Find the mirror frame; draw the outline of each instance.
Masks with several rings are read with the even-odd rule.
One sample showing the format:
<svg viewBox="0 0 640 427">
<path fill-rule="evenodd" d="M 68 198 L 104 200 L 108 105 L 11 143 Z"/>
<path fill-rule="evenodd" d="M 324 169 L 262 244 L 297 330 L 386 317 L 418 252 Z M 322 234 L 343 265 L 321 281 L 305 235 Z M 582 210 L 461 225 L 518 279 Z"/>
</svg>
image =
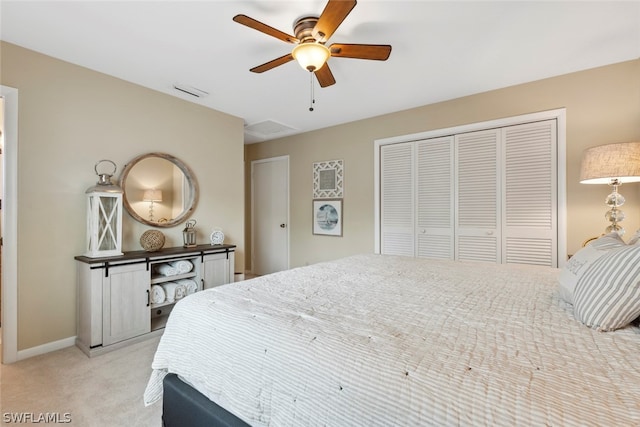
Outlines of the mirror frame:
<svg viewBox="0 0 640 427">
<path fill-rule="evenodd" d="M 167 228 L 176 226 L 188 219 L 194 211 L 198 201 L 199 195 L 199 190 L 197 181 L 191 169 L 181 160 L 169 154 L 156 152 L 139 155 L 126 164 L 120 176 L 119 184 L 123 191 L 123 205 L 128 213 L 136 220 L 143 224 L 155 227 Z M 132 168 L 141 161 L 148 158 L 161 158 L 167 160 L 172 163 L 182 171 L 187 181 L 189 188 L 189 198 L 183 211 L 179 216 L 169 221 L 161 222 L 152 222 L 140 216 L 131 206 L 126 196 L 125 186 L 127 178 Z"/>
</svg>

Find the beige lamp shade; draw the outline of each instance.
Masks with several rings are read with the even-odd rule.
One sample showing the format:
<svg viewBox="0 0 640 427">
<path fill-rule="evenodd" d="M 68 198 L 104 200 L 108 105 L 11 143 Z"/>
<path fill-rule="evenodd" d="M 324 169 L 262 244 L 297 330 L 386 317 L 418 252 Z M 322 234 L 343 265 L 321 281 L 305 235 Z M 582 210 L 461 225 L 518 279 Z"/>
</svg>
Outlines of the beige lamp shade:
<svg viewBox="0 0 640 427">
<path fill-rule="evenodd" d="M 580 177 L 580 182 L 584 184 L 609 184 L 614 180 L 620 183 L 640 182 L 640 142 L 628 142 L 624 143 L 616 143 L 603 145 L 590 148 L 584 151 L 582 159 Z"/>
<path fill-rule="evenodd" d="M 155 202 L 159 202 L 163 200 L 162 197 L 162 192 L 161 190 L 153 189 L 148 189 L 150 190 L 145 190 L 143 194 L 143 201 Z"/>
</svg>

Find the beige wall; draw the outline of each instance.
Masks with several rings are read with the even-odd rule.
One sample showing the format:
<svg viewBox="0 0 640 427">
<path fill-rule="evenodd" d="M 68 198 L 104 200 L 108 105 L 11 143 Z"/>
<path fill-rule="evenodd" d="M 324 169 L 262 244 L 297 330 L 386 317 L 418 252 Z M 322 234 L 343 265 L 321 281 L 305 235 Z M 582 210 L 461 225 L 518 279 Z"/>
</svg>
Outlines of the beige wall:
<svg viewBox="0 0 640 427">
<path fill-rule="evenodd" d="M 249 256 L 250 229 L 245 233 L 242 212 L 250 225 L 250 181 L 243 182 L 243 120 L 3 42 L 1 47 L 0 84 L 19 89 L 18 215 L 18 350 L 26 349 L 75 335 L 75 268 L 73 257 L 85 251 L 85 190 L 97 181 L 92 167 L 99 159 L 110 158 L 122 169 L 129 160 L 142 153 L 156 151 L 175 155 L 191 167 L 200 183 L 200 200 L 193 217 L 198 220 L 199 242 L 206 242 L 213 226 L 223 228 L 227 242 L 237 244 L 236 271 L 242 271 Z M 290 155 L 291 197 L 291 266 L 298 266 L 373 249 L 373 140 L 563 107 L 567 107 L 567 136 L 568 250 L 573 253 L 584 239 L 599 233 L 606 225 L 603 200 L 609 188 L 577 184 L 580 154 L 584 148 L 610 142 L 640 140 L 640 60 L 623 63 L 431 105 L 246 147 L 246 178 L 252 160 L 284 155 Z M 311 235 L 312 162 L 343 158 L 345 167 L 344 238 Z M 625 226 L 631 232 L 640 226 L 640 183 L 621 186 L 621 192 L 627 197 Z M 124 250 L 139 250 L 138 237 L 148 228 L 124 215 Z M 162 231 L 167 235 L 167 246 L 181 244 L 181 227 Z"/>
<path fill-rule="evenodd" d="M 119 166 L 118 174 L 129 160 L 145 152 L 165 152 L 183 160 L 193 171 L 199 183 L 201 192 L 198 205 L 192 217 L 197 219 L 198 243 L 206 243 L 212 228 L 219 227 L 225 231 L 226 242 L 238 245 L 236 272 L 244 269 L 243 174 L 243 119 L 225 114 L 9 44 L 1 43 L 0 84 L 18 89 L 19 104 L 18 185 L 18 351 L 74 336 L 76 332 L 76 293 L 74 256 L 85 251 L 85 190 L 97 181 L 93 166 L 99 159 L 110 159 Z M 140 250 L 139 237 L 149 227 L 138 223 L 125 213 L 123 228 L 123 250 Z M 166 246 L 182 245 L 181 227 L 160 230 L 167 236 Z"/>
<path fill-rule="evenodd" d="M 294 267 L 356 253 L 374 251 L 374 183 L 373 146 L 376 139 L 402 135 L 561 108 L 566 108 L 567 124 L 567 208 L 568 219 L 567 244 L 569 253 L 574 253 L 586 238 L 599 234 L 606 227 L 604 198 L 609 192 L 609 187 L 578 184 L 581 153 L 585 148 L 611 142 L 640 141 L 640 60 L 627 62 L 543 80 L 426 106 L 246 147 L 245 201 L 246 223 L 250 225 L 250 165 L 253 160 L 285 155 L 290 155 L 291 203 L 290 233 L 291 239 L 291 266 Z M 311 234 L 312 162 L 343 158 L 345 171 L 344 212 L 344 238 L 315 236 Z M 620 192 L 628 199 L 623 209 L 627 217 L 623 224 L 630 234 L 640 227 L 640 183 L 621 186 Z M 248 267 L 250 262 L 250 228 L 246 230 L 246 257 Z"/>
</svg>

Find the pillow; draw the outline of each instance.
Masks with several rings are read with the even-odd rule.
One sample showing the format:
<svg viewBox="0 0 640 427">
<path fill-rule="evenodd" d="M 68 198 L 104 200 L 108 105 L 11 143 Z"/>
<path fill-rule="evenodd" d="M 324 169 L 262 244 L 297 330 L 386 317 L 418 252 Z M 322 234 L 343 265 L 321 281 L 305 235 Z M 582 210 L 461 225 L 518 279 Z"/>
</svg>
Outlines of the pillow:
<svg viewBox="0 0 640 427">
<path fill-rule="evenodd" d="M 568 303 L 573 304 L 574 300 L 574 292 L 577 281 L 591 264 L 602 256 L 606 254 L 609 250 L 626 246 L 625 243 L 617 232 L 613 232 L 592 241 L 570 258 L 565 266 L 561 271 L 558 278 L 560 297 Z"/>
<path fill-rule="evenodd" d="M 612 250 L 594 261 L 584 272 L 576 284 L 574 298 L 574 317 L 585 325 L 600 331 L 610 331 L 624 327 L 629 324 L 640 315 L 640 243 Z"/>
<path fill-rule="evenodd" d="M 640 229 L 636 231 L 636 233 L 631 238 L 628 242 L 629 245 L 633 245 L 639 242 L 640 240 Z"/>
</svg>

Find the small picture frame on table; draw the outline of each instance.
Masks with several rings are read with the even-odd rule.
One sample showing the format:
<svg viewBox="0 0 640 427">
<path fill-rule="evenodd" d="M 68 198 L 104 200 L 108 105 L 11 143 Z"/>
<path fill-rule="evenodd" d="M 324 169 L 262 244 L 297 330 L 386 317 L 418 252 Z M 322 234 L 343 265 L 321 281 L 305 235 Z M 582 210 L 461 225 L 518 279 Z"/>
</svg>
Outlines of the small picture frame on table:
<svg viewBox="0 0 640 427">
<path fill-rule="evenodd" d="M 319 235 L 334 236 L 341 237 L 343 233 L 343 199 L 313 199 L 313 216 L 312 220 L 313 226 L 313 235 Z"/>
</svg>

